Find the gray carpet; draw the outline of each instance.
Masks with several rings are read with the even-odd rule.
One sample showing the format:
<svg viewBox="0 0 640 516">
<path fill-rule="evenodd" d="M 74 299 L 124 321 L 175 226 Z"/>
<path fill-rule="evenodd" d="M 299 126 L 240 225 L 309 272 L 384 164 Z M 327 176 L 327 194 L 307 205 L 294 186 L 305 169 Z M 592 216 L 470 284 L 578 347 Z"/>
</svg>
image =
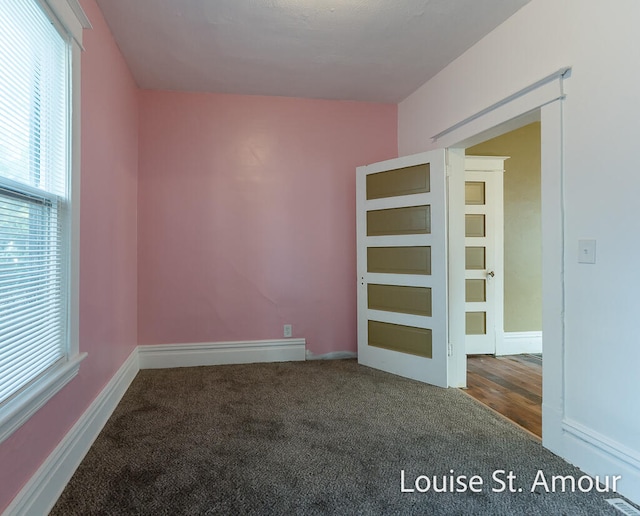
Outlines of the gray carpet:
<svg viewBox="0 0 640 516">
<path fill-rule="evenodd" d="M 581 472 L 542 448 L 536 440 L 457 390 L 436 388 L 363 367 L 352 360 L 227 366 L 141 371 L 52 510 L 52 515 L 349 514 L 512 515 L 620 515 L 603 500 L 616 494 L 580 493 L 544 493 L 541 487 L 529 492 L 538 469 L 550 480 L 552 475 L 582 476 Z M 485 480 L 481 492 L 428 493 L 401 493 L 400 470 L 406 470 L 406 488 L 419 475 L 479 475 Z M 516 487 L 522 487 L 522 493 L 493 492 L 492 472 L 501 469 L 517 474 Z"/>
</svg>

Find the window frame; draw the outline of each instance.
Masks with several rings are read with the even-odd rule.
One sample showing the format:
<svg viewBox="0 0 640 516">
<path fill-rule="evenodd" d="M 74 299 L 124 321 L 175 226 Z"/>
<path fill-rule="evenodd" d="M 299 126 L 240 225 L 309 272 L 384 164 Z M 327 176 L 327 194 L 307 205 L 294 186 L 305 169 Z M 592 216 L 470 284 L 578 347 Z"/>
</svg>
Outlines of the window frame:
<svg viewBox="0 0 640 516">
<path fill-rule="evenodd" d="M 88 354 L 79 352 L 79 280 L 80 194 L 81 132 L 80 128 L 81 86 L 81 74 L 82 30 L 92 28 L 90 23 L 77 0 L 30 0 L 38 3 L 51 22 L 66 42 L 69 54 L 67 73 L 69 91 L 67 110 L 68 131 L 69 203 L 69 227 L 67 232 L 66 253 L 68 306 L 67 311 L 67 349 L 66 356 L 51 367 L 38 378 L 0 406 L 0 444 L 4 441 L 20 427 L 78 374 L 80 364 Z"/>
</svg>

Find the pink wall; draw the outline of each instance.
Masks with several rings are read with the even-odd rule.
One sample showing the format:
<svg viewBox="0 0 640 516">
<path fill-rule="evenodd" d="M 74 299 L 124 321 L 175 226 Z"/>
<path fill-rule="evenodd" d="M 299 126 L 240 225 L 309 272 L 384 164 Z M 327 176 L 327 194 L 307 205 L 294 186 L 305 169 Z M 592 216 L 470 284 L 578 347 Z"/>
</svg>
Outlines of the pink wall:
<svg viewBox="0 0 640 516">
<path fill-rule="evenodd" d="M 4 510 L 131 353 L 138 341 L 143 344 L 281 338 L 283 323 L 294 324 L 294 336 L 305 336 L 314 353 L 355 349 L 355 264 L 354 167 L 397 155 L 396 105 L 162 92 L 139 92 L 94 0 L 80 0 L 94 27 L 85 33 L 82 61 L 82 151 L 80 304 L 80 349 L 89 354 L 77 377 L 0 446 L 0 513 Z"/>
<path fill-rule="evenodd" d="M 308 349 L 317 354 L 341 350 L 356 351 L 355 167 L 397 156 L 397 107 L 393 105 L 250 96 L 145 91 L 141 93 L 140 115 L 138 339 L 140 344 L 206 342 L 283 338 L 283 323 L 293 324 L 293 337 L 306 337 Z"/>
<path fill-rule="evenodd" d="M 0 446 L 0 513 L 6 507 L 118 369 L 136 345 L 137 308 L 136 277 L 136 215 L 138 147 L 138 93 L 131 75 L 94 0 L 83 0 L 81 4 L 93 24 L 93 29 L 84 33 L 85 52 L 82 57 L 82 134 L 80 350 L 89 354 L 81 366 L 79 375 L 15 433 Z"/>
</svg>

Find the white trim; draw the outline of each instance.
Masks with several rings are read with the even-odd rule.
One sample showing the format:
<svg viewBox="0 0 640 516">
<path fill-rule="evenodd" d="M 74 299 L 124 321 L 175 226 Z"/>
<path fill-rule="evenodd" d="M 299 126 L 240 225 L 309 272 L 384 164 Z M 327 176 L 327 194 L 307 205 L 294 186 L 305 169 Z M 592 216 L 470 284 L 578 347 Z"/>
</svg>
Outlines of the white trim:
<svg viewBox="0 0 640 516">
<path fill-rule="evenodd" d="M 554 97 L 545 101 L 550 102 L 564 98 L 564 93 L 562 87 L 562 80 L 567 73 L 571 71 L 571 67 L 564 67 L 556 71 L 530 85 L 512 94 L 488 107 L 442 131 L 431 138 L 433 142 L 439 141 L 442 137 L 454 132 L 478 119 L 479 119 L 500 108 L 511 103 L 520 98 L 526 96 L 530 93 L 538 91 L 544 86 L 558 79 L 558 83 L 560 87 Z"/>
<path fill-rule="evenodd" d="M 305 339 L 282 339 L 278 340 L 247 341 L 185 344 L 144 345 L 138 346 L 140 369 L 149 369 L 234 364 L 295 361 L 305 361 Z"/>
<path fill-rule="evenodd" d="M 69 93 L 67 112 L 69 131 L 70 202 L 67 203 L 67 210 L 70 206 L 68 239 L 66 243 L 68 251 L 68 258 L 66 275 L 68 300 L 67 313 L 68 349 L 66 353 L 66 361 L 53 367 L 29 387 L 2 405 L 0 423 L 0 444 L 23 424 L 52 397 L 77 375 L 81 363 L 88 354 L 79 352 L 79 278 L 80 200 L 81 128 L 81 55 L 82 27 L 91 28 L 90 23 L 77 0 L 38 0 L 54 26 L 61 24 L 67 33 L 80 24 L 79 33 L 72 34 L 75 40 L 70 42 L 68 67 Z"/>
<path fill-rule="evenodd" d="M 564 446 L 563 456 L 569 461 L 577 465 L 590 476 L 621 475 L 622 479 L 618 482 L 618 492 L 637 503 L 640 499 L 640 455 L 636 452 L 579 423 L 566 417 L 562 422 Z"/>
<path fill-rule="evenodd" d="M 543 364 L 543 402 L 542 409 L 543 431 L 543 446 L 564 457 L 561 423 L 565 413 L 565 340 L 564 319 L 565 309 L 564 286 L 564 229 L 566 222 L 564 211 L 564 202 L 563 111 L 565 102 L 570 102 L 570 97 L 562 101 L 549 104 L 541 108 L 541 179 L 542 275 Z"/>
<path fill-rule="evenodd" d="M 465 330 L 466 319 L 465 306 L 465 290 L 466 286 L 465 273 L 465 175 L 465 150 L 461 148 L 448 148 L 447 153 L 447 197 L 448 203 L 447 218 L 449 231 L 447 240 L 448 252 L 448 309 L 449 313 L 448 324 L 448 350 L 449 356 L 448 367 L 450 387 L 467 387 L 467 375 L 466 339 Z M 460 209 L 451 208 L 456 206 Z"/>
<path fill-rule="evenodd" d="M 49 514 L 63 490 L 134 379 L 140 369 L 266 362 L 305 361 L 305 339 L 276 340 L 189 344 L 146 346 L 137 346 L 111 379 L 5 510 L 3 516 L 27 516 L 33 514 Z M 336 352 L 312 358 L 353 358 L 350 352 Z M 79 361 L 87 355 L 83 354 L 79 357 L 74 370 L 77 374 Z M 50 396 L 43 400 L 40 406 L 48 400 Z"/>
<path fill-rule="evenodd" d="M 80 47 L 82 47 L 82 33 L 83 29 L 92 29 L 91 23 L 77 0 L 37 0 L 44 8 L 52 13 L 59 25 L 66 32 L 75 40 Z"/>
<path fill-rule="evenodd" d="M 79 326 L 80 300 L 80 231 L 81 137 L 81 50 L 78 44 L 72 44 L 70 49 L 71 63 L 71 85 L 70 102 L 68 113 L 70 124 L 70 152 L 69 157 L 70 177 L 69 230 L 69 239 L 67 243 L 69 252 L 67 265 L 68 289 L 68 324 L 69 354 L 73 357 L 80 352 Z"/>
<path fill-rule="evenodd" d="M 507 99 L 513 99 L 507 103 L 505 99 L 493 105 L 491 109 L 486 109 L 438 134 L 438 145 L 445 148 L 467 148 L 530 123 L 538 118 L 537 111 L 566 98 L 567 79 L 571 76 L 571 70 L 568 66 L 565 73 L 559 76 L 557 81 L 548 82 L 538 81 L 539 86 L 535 89 L 528 87 L 520 90 L 519 95 L 512 95 Z"/>
<path fill-rule="evenodd" d="M 0 444 L 23 424 L 39 409 L 77 375 L 81 361 L 88 355 L 84 353 L 74 357 L 51 368 L 38 380 L 2 405 L 2 417 L 0 421 Z"/>
<path fill-rule="evenodd" d="M 491 172 L 498 172 L 505 173 L 504 162 L 511 157 L 509 156 L 486 156 L 470 155 L 465 157 L 465 172 L 474 172 L 478 171 Z"/>
<path fill-rule="evenodd" d="M 457 129 L 446 135 L 438 144 L 449 148 L 449 155 L 458 156 L 464 148 L 522 126 L 538 113 L 541 121 L 542 224 L 543 254 L 543 331 L 546 336 L 543 343 L 543 446 L 564 457 L 561 423 L 565 408 L 564 379 L 565 348 L 564 341 L 564 227 L 566 223 L 564 214 L 563 110 L 563 104 L 570 99 L 564 95 L 569 71 L 557 83 L 548 83 L 463 125 L 456 124 Z M 459 159 L 449 165 L 449 219 L 459 224 L 455 214 L 464 210 L 463 160 Z M 456 373 L 456 377 L 450 381 L 451 386 L 465 384 L 466 358 L 464 340 L 459 338 L 450 341 L 454 363 L 450 369 Z M 464 291 L 459 285 L 452 282 L 450 275 L 449 309 L 464 313 Z M 450 238 L 449 245 L 452 255 L 456 250 L 464 254 L 464 248 Z M 460 276 L 465 277 L 459 261 L 453 262 L 450 257 L 449 268 L 456 263 Z M 558 85 L 563 93 L 563 101 L 556 101 Z M 451 270 L 451 275 L 455 275 L 457 271 Z"/>
<path fill-rule="evenodd" d="M 78 0 L 67 0 L 69 6 L 74 13 L 77 19 L 81 24 L 84 29 L 91 29 L 93 28 L 86 14 L 82 8 Z"/>
<path fill-rule="evenodd" d="M 312 361 L 315 360 L 331 360 L 352 359 L 357 358 L 357 353 L 348 351 L 339 351 L 322 354 L 317 355 L 310 351 L 311 350 L 306 350 L 306 360 Z"/>
<path fill-rule="evenodd" d="M 160 353 L 168 348 L 174 348 L 181 345 L 138 346 L 132 353 L 79 419 L 7 508 L 2 516 L 14 516 L 34 514 L 47 514 L 55 504 L 62 491 L 127 390 L 140 368 L 140 355 Z M 622 475 L 619 493 L 633 500 L 640 500 L 640 456 L 634 451 L 570 419 L 564 419 L 562 423 L 564 457 L 591 475 Z M 223 345 L 254 350 L 258 344 L 273 343 L 304 343 L 304 339 L 290 339 L 283 341 L 259 341 L 239 343 L 218 343 Z M 355 354 L 351 352 L 338 352 L 316 355 L 308 351 L 308 360 L 343 358 L 352 358 Z M 211 347 L 212 344 L 186 344 L 190 349 Z"/>
<path fill-rule="evenodd" d="M 529 331 L 527 332 L 505 332 L 502 341 L 502 346 L 499 340 L 496 341 L 496 356 L 519 354 L 537 354 L 542 353 L 542 331 Z"/>
<path fill-rule="evenodd" d="M 138 372 L 138 354 L 136 348 L 129 357 L 95 399 L 23 488 L 3 514 L 5 516 L 12 516 L 38 514 L 48 514 L 89 449 L 118 404 Z"/>
<path fill-rule="evenodd" d="M 563 289 L 563 227 L 564 223 L 562 192 L 563 161 L 562 152 L 562 103 L 557 99 L 564 99 L 567 80 L 571 69 L 567 67 L 545 78 L 559 77 L 548 82 L 543 79 L 525 88 L 471 117 L 467 118 L 438 134 L 438 145 L 448 149 L 448 218 L 452 228 L 464 226 L 464 149 L 540 119 L 542 126 L 542 173 L 543 239 L 545 250 L 543 258 L 543 308 L 544 330 L 552 344 L 544 351 L 545 377 L 543 383 L 543 422 L 547 420 L 543 436 L 544 446 L 561 454 L 560 420 L 552 415 L 564 413 L 564 341 L 563 316 L 564 312 Z M 457 242 L 449 235 L 449 296 L 448 307 L 452 321 L 458 320 L 458 324 L 452 326 L 450 345 L 450 386 L 466 386 L 466 352 L 463 332 L 464 318 L 464 241 Z"/>
</svg>

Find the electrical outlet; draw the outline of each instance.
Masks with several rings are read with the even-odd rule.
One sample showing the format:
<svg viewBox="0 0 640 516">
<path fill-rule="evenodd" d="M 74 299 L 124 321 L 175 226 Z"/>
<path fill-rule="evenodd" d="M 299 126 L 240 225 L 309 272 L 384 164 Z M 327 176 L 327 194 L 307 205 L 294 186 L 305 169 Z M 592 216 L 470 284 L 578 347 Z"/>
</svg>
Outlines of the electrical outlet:
<svg viewBox="0 0 640 516">
<path fill-rule="evenodd" d="M 292 325 L 290 324 L 285 324 L 284 327 L 284 336 L 285 338 L 292 337 Z"/>
</svg>

